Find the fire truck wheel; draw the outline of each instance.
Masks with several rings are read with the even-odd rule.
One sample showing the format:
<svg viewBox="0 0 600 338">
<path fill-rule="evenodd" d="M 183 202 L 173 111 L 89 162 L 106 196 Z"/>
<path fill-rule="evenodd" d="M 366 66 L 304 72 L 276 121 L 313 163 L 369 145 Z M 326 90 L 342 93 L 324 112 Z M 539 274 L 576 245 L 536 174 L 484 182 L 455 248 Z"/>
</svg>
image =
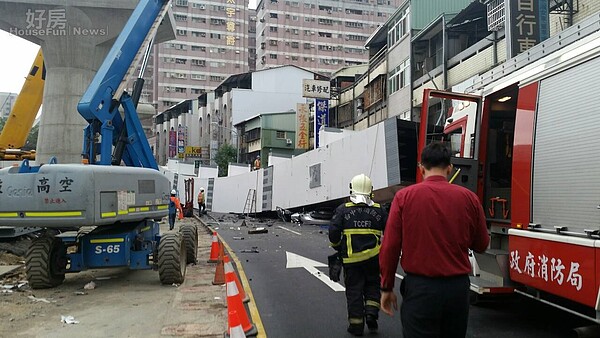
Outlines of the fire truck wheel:
<svg viewBox="0 0 600 338">
<path fill-rule="evenodd" d="M 158 263 L 159 277 L 162 284 L 180 284 L 184 281 L 186 270 L 186 251 L 182 235 L 179 233 L 166 233 L 161 237 L 158 249 Z"/>
<path fill-rule="evenodd" d="M 30 288 L 37 289 L 51 288 L 60 285 L 64 281 L 67 262 L 66 253 L 66 249 L 61 240 L 53 236 L 48 235 L 35 239 L 32 243 L 26 255 L 26 273 Z"/>
<path fill-rule="evenodd" d="M 183 225 L 180 229 L 186 249 L 186 263 L 188 264 L 197 262 L 197 258 L 198 236 L 197 227 L 194 225 Z"/>
</svg>

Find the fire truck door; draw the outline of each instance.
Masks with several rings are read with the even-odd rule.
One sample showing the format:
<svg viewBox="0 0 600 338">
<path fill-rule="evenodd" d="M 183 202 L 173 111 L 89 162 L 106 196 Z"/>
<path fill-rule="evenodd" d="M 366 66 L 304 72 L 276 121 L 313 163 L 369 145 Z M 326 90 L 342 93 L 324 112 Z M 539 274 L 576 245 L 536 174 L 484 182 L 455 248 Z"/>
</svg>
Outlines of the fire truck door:
<svg viewBox="0 0 600 338">
<path fill-rule="evenodd" d="M 480 96 L 436 90 L 425 89 L 421 113 L 421 119 L 419 135 L 419 162 L 421 156 L 420 152 L 426 145 L 434 141 L 440 141 L 446 143 L 451 149 L 453 154 L 452 163 L 455 168 L 452 182 L 464 186 L 477 194 L 477 182 L 479 167 L 477 156 L 478 152 L 479 132 L 478 128 L 481 115 L 481 106 L 482 100 Z M 417 181 L 422 180 L 419 170 Z"/>
</svg>

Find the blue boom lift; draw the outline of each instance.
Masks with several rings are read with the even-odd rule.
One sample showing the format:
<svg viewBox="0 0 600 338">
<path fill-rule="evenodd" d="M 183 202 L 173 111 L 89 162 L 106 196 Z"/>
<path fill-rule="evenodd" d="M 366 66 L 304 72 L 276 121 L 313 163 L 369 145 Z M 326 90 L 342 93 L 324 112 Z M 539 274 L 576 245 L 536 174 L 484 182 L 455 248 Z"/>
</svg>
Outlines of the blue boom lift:
<svg viewBox="0 0 600 338">
<path fill-rule="evenodd" d="M 127 266 L 131 269 L 157 269 L 162 284 L 183 283 L 187 263 L 195 262 L 197 246 L 197 230 L 195 226 L 182 226 L 179 231 L 160 234 L 158 221 L 167 214 L 170 200 L 168 179 L 160 173 L 136 112 L 136 108 L 143 83 L 142 76 L 154 35 L 168 9 L 169 0 L 140 0 L 78 105 L 78 111 L 89 124 L 84 131 L 83 157 L 88 164 L 57 164 L 55 159 L 44 165 L 30 166 L 26 159 L 21 166 L 0 170 L 0 225 L 25 226 L 36 226 L 48 228 L 73 227 L 80 228 L 76 235 L 62 234 L 55 236 L 49 231 L 33 242 L 26 256 L 26 271 L 31 288 L 48 288 L 62 284 L 66 272 L 77 272 L 92 268 Z M 135 83 L 132 97 L 123 90 L 128 76 L 139 60 L 143 61 L 142 70 Z"/>
</svg>

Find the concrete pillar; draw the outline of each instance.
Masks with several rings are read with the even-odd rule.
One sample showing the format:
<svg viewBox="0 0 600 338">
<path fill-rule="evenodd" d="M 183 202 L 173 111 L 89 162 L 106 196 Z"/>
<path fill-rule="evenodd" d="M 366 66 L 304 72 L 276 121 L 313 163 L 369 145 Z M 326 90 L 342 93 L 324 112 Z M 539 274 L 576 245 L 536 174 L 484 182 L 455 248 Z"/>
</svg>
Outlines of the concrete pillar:
<svg viewBox="0 0 600 338">
<path fill-rule="evenodd" d="M 100 1 L 82 0 L 62 0 L 58 6 L 54 1 L 40 0 L 0 0 L 0 28 L 37 44 L 42 47 L 46 68 L 46 76 L 37 147 L 37 163 L 46 163 L 51 156 L 56 156 L 60 163 L 80 163 L 83 140 L 83 130 L 88 123 L 76 112 L 78 103 L 131 13 L 139 0 L 104 0 Z M 164 33 L 173 30 L 171 19 L 162 29 L 161 36 L 162 41 L 174 38 L 174 34 Z"/>
</svg>

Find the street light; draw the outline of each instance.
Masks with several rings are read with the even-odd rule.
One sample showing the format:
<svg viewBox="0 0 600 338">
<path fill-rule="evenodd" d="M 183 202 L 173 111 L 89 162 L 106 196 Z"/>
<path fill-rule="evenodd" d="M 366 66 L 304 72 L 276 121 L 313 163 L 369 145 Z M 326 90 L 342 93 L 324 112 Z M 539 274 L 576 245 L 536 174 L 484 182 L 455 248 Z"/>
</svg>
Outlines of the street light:
<svg viewBox="0 0 600 338">
<path fill-rule="evenodd" d="M 239 146 L 239 136 L 237 130 L 227 127 L 221 125 L 216 122 L 212 121 L 214 122 L 210 122 L 210 124 L 214 125 L 220 128 L 228 130 L 235 134 L 236 142 L 236 162 L 239 163 L 239 155 L 240 151 Z"/>
</svg>

